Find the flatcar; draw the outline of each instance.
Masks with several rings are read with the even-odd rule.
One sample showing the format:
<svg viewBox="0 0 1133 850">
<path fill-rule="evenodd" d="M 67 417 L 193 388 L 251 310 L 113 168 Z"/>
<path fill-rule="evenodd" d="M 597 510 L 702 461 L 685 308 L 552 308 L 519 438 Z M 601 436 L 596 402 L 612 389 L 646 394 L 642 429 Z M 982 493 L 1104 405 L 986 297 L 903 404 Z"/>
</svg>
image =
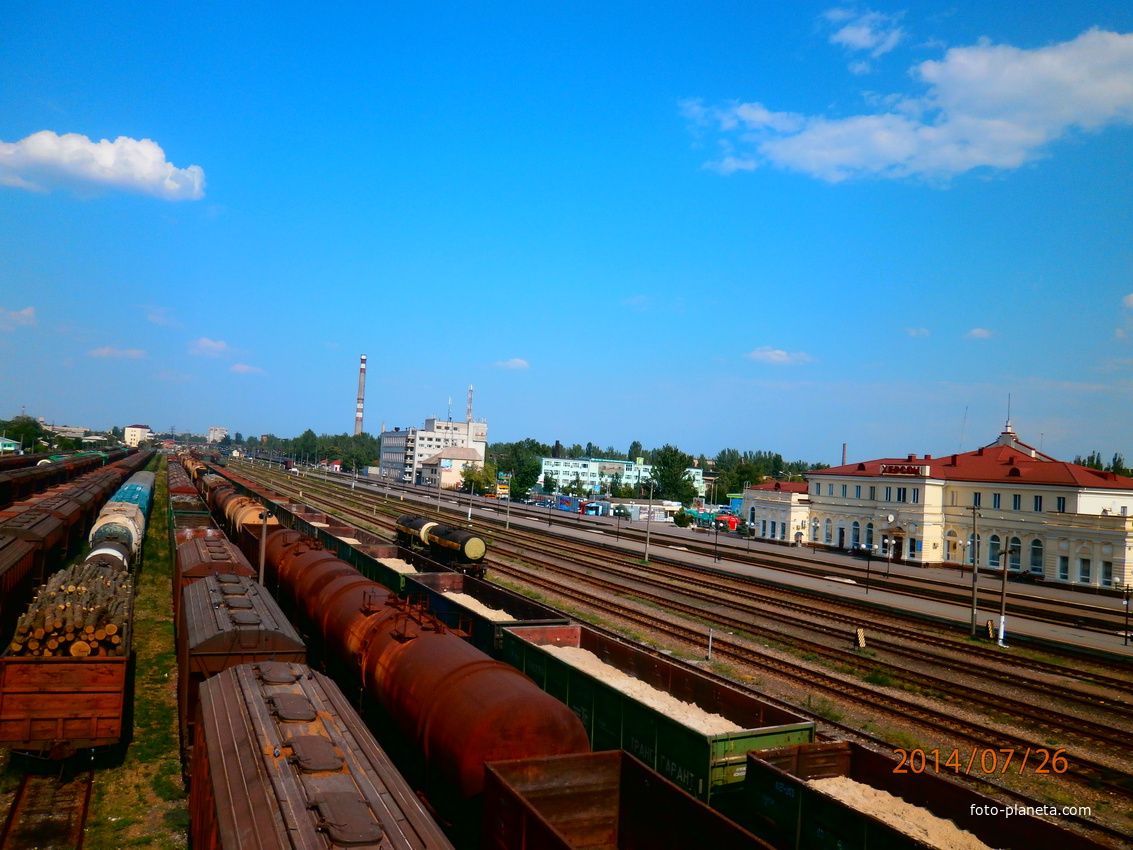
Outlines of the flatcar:
<svg viewBox="0 0 1133 850">
<path fill-rule="evenodd" d="M 190 841 L 197 850 L 243 850 L 292 850 L 352 846 L 451 850 L 452 845 L 359 718 L 333 681 L 305 666 L 277 661 L 241 665 L 220 673 L 202 684 L 196 724 L 197 736 L 190 788 Z"/>
<path fill-rule="evenodd" d="M 452 569 L 481 578 L 487 573 L 483 561 L 488 548 L 482 536 L 463 529 L 454 528 L 420 516 L 407 514 L 398 517 L 396 524 L 397 541 L 400 545 L 428 552 L 431 558 Z"/>
</svg>

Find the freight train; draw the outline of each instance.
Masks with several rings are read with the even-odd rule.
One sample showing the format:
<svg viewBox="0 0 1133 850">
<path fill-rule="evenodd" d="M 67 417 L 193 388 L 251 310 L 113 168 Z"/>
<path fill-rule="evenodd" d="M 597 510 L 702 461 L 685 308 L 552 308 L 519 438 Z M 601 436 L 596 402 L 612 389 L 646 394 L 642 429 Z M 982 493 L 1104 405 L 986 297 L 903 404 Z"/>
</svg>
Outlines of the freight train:
<svg viewBox="0 0 1133 850">
<path fill-rule="evenodd" d="M 82 453 L 44 464 L 19 468 L 5 468 L 0 471 L 0 508 L 6 508 L 14 502 L 25 499 L 96 469 L 119 461 L 136 452 L 136 449 L 119 449 L 106 452 Z"/>
<path fill-rule="evenodd" d="M 397 543 L 405 547 L 425 551 L 436 561 L 457 571 L 483 578 L 487 571 L 483 561 L 488 549 L 483 537 L 470 531 L 451 527 L 418 515 L 404 514 L 396 520 Z"/>
<path fill-rule="evenodd" d="M 119 744 L 123 736 L 130 676 L 133 593 L 131 572 L 139 558 L 153 497 L 154 473 L 136 472 L 122 485 L 102 508 L 89 535 L 90 551 L 82 561 L 50 576 L 12 630 L 6 651 L 0 658 L 0 745 L 57 760 L 79 750 Z M 84 495 L 90 493 L 77 485 L 16 515 L 16 527 L 46 526 L 53 518 L 62 531 L 56 535 L 40 534 L 44 545 L 54 539 L 58 558 L 67 552 L 68 528 L 82 526 Z M 151 453 L 139 456 L 137 466 L 149 460 Z"/>
<path fill-rule="evenodd" d="M 426 757 L 430 779 L 464 800 L 478 795 L 483 788 L 485 762 L 514 758 L 586 752 L 590 749 L 584 727 L 568 706 L 537 688 L 530 679 L 511 666 L 490 658 L 425 611 L 398 597 L 299 532 L 280 529 L 266 540 L 266 566 L 283 594 L 321 638 L 326 655 L 342 664 Z"/>
</svg>

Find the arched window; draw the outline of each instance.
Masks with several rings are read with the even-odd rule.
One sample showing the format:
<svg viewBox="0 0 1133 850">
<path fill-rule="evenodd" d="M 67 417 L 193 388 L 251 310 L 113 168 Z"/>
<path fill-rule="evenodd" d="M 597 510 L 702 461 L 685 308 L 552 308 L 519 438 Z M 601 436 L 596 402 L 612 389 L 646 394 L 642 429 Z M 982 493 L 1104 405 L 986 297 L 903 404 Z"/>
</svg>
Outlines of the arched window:
<svg viewBox="0 0 1133 850">
<path fill-rule="evenodd" d="M 1037 538 L 1031 542 L 1030 549 L 1030 571 L 1033 573 L 1043 574 L 1045 572 L 1044 567 L 1044 549 L 1042 541 Z"/>
<path fill-rule="evenodd" d="M 859 548 L 860 540 L 860 522 L 856 520 L 851 523 L 851 546 L 855 549 Z"/>
<path fill-rule="evenodd" d="M 817 543 L 819 538 L 819 524 L 817 519 L 814 519 L 811 526 L 812 530 L 812 542 Z"/>
<path fill-rule="evenodd" d="M 1021 540 L 1017 537 L 1011 537 L 1008 544 L 1009 550 L 1008 554 L 1009 558 L 1009 568 L 1017 571 L 1021 569 L 1021 557 L 1022 547 Z"/>
<path fill-rule="evenodd" d="M 824 542 L 829 545 L 832 541 L 832 522 L 830 519 L 826 519 L 824 526 Z"/>
<path fill-rule="evenodd" d="M 993 534 L 989 539 L 988 552 L 988 561 L 989 565 L 996 568 L 1000 567 L 1001 542 L 1000 538 L 997 534 Z"/>
<path fill-rule="evenodd" d="M 969 565 L 978 564 L 980 560 L 979 548 L 983 537 L 970 535 L 969 533 L 966 546 L 967 550 L 966 561 Z"/>
<path fill-rule="evenodd" d="M 944 547 L 944 557 L 946 561 L 951 561 L 957 558 L 957 537 L 955 532 L 951 530 L 947 532 Z"/>
<path fill-rule="evenodd" d="M 754 525 L 755 521 L 755 507 L 751 506 L 749 509 L 749 518 L 748 525 Z"/>
<path fill-rule="evenodd" d="M 869 522 L 866 527 L 866 537 L 865 542 L 866 546 L 872 548 L 873 544 L 874 530 L 873 522 Z"/>
</svg>

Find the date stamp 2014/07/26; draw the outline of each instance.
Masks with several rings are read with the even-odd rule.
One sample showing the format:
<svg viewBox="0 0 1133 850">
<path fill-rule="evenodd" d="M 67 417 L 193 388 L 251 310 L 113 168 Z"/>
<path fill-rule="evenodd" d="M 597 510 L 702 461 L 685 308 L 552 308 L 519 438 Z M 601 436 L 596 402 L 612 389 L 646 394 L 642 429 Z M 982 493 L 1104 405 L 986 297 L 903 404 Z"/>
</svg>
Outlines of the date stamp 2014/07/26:
<svg viewBox="0 0 1133 850">
<path fill-rule="evenodd" d="M 1064 749 L 1028 748 L 1020 752 L 1015 748 L 974 748 L 966 761 L 958 748 L 950 750 L 894 749 L 894 753 L 901 759 L 892 772 L 896 774 L 931 772 L 935 773 L 948 772 L 969 775 L 974 771 L 985 774 L 1005 774 L 1014 767 L 1016 773 L 1022 776 L 1028 769 L 1035 774 L 1062 774 L 1068 770 L 1069 764 Z"/>
</svg>

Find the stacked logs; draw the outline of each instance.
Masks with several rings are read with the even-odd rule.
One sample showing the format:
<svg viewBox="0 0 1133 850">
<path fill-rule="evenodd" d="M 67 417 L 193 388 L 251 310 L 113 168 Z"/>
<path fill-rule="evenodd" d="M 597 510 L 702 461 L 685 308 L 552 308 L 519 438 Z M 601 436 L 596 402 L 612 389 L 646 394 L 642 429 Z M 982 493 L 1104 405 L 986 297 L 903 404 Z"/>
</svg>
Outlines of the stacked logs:
<svg viewBox="0 0 1133 850">
<path fill-rule="evenodd" d="M 116 570 L 91 564 L 79 564 L 54 574 L 40 590 L 27 611 L 19 620 L 8 651 L 14 656 L 69 656 L 77 658 L 92 656 L 104 657 L 123 655 L 127 649 L 126 634 L 129 623 L 132 588 L 128 572 Z"/>
</svg>

